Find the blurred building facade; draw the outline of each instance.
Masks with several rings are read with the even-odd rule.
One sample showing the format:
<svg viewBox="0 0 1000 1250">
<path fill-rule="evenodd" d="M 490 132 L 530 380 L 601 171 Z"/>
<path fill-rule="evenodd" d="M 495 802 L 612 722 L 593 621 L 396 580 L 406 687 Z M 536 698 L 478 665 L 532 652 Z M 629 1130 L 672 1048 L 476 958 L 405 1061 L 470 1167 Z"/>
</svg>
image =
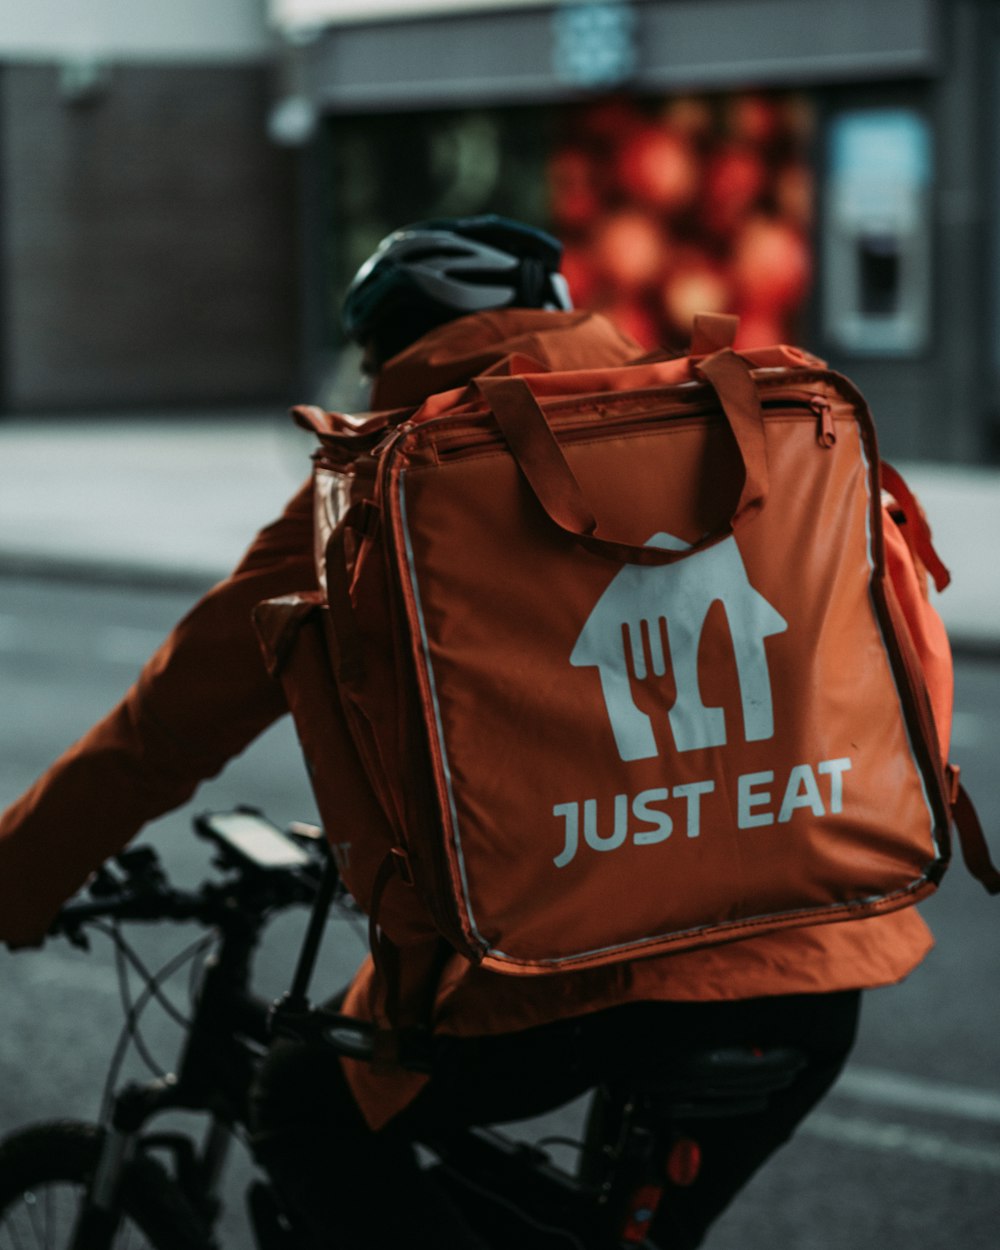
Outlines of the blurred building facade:
<svg viewBox="0 0 1000 1250">
<path fill-rule="evenodd" d="M 549 226 L 567 242 L 567 266 L 578 302 L 602 309 L 643 342 L 682 346 L 693 310 L 716 307 L 741 313 L 744 344 L 794 338 L 855 378 L 872 402 L 888 455 L 974 463 L 1000 460 L 1000 7 L 995 0 L 592 0 L 184 0 L 164 7 L 149 0 L 39 0 L 0 14 L 0 404 L 5 411 L 263 402 L 289 397 L 348 402 L 354 361 L 342 349 L 335 307 L 344 282 L 382 233 L 403 221 L 440 214 L 504 211 Z"/>
<path fill-rule="evenodd" d="M 291 395 L 297 366 L 294 158 L 267 138 L 275 46 L 263 0 L 178 0 L 162 5 L 149 0 L 37 0 L 0 6 L 0 390 L 3 410 L 22 412 L 136 409 L 165 406 L 264 403 Z"/>
<path fill-rule="evenodd" d="M 976 462 L 1000 457 L 1000 214 L 997 209 L 1000 121 L 1000 8 L 994 0 L 619 0 L 556 4 L 531 0 L 274 0 L 272 12 L 285 33 L 283 118 L 302 141 L 310 175 L 305 224 L 315 265 L 306 294 L 305 340 L 315 378 L 337 333 L 333 309 L 343 281 L 385 228 L 414 217 L 495 210 L 524 214 L 563 236 L 578 301 L 602 308 L 639 338 L 681 342 L 693 307 L 724 307 L 742 313 L 745 344 L 793 336 L 851 375 L 869 396 L 890 456 Z"/>
</svg>

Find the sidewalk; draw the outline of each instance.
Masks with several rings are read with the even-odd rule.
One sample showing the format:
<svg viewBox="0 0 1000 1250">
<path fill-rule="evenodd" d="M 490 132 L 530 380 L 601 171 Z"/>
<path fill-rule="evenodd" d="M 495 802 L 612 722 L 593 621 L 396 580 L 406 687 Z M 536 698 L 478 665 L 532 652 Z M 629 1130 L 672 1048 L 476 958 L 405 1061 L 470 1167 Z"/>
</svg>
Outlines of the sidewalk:
<svg viewBox="0 0 1000 1250">
<path fill-rule="evenodd" d="M 275 516 L 308 471 L 312 440 L 279 411 L 239 417 L 208 412 L 134 417 L 23 418 L 0 421 L 0 571 L 190 587 L 194 592 L 225 575 L 260 527 Z M 953 583 L 938 602 L 956 646 L 1000 650 L 1000 562 L 994 536 L 1000 534 L 1000 470 L 918 464 L 899 466 L 928 511 L 940 555 L 953 574 Z"/>
<path fill-rule="evenodd" d="M 0 421 L 0 572 L 21 571 L 47 575 L 197 587 L 211 584 L 231 569 L 258 530 L 277 515 L 309 471 L 313 441 L 280 410 L 241 417 L 210 412 L 112 417 L 17 418 Z"/>
</svg>

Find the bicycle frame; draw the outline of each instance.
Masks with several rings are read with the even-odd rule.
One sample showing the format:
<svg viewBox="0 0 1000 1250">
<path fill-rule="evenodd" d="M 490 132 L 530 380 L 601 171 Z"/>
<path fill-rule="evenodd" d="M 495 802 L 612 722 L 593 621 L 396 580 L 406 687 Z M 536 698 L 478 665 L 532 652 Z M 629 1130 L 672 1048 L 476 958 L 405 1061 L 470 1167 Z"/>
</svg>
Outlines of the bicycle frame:
<svg viewBox="0 0 1000 1250">
<path fill-rule="evenodd" d="M 219 1210 L 218 1189 L 235 1130 L 248 1121 L 248 1096 L 258 1066 L 276 1032 L 320 1042 L 338 1054 L 363 1059 L 373 1056 L 373 1026 L 308 1003 L 308 987 L 338 879 L 333 858 L 325 857 L 321 882 L 297 876 L 294 868 L 276 873 L 227 853 L 223 845 L 220 863 L 235 874 L 192 895 L 171 890 L 151 852 L 127 852 L 139 870 L 92 892 L 94 900 L 67 906 L 63 928 L 73 938 L 84 921 L 101 916 L 151 920 L 193 919 L 216 928 L 221 938 L 205 969 L 175 1075 L 143 1083 L 129 1081 L 111 1098 L 99 1159 L 73 1231 L 70 1250 L 109 1250 L 122 1219 L 118 1192 L 132 1164 L 163 1168 L 156 1155 L 166 1153 L 193 1245 L 215 1247 L 212 1230 Z M 664 1152 L 672 1149 L 663 1129 L 675 1121 L 758 1109 L 769 1094 L 792 1081 L 802 1058 L 792 1051 L 735 1051 L 695 1052 L 672 1069 L 669 1082 L 652 1091 L 613 1090 L 592 1111 L 580 1169 L 574 1175 L 554 1165 L 543 1149 L 512 1139 L 494 1129 L 469 1128 L 423 1141 L 439 1161 L 435 1168 L 453 1183 L 452 1194 L 474 1206 L 485 1197 L 510 1210 L 530 1211 L 532 1222 L 548 1220 L 584 1250 L 642 1243 L 664 1186 Z M 273 909 L 312 898 L 314 906 L 288 995 L 273 1007 L 250 990 L 251 962 L 261 934 Z M 184 1133 L 147 1131 L 154 1118 L 173 1110 L 207 1114 L 210 1123 L 200 1148 Z M 271 1246 L 268 1225 L 279 1240 L 284 1236 L 275 1221 L 279 1206 L 265 1185 L 251 1189 L 251 1216 L 261 1249 Z M 403 1047 L 404 1062 L 428 1071 L 433 1057 L 423 1035 Z M 152 977 L 146 990 L 157 991 Z"/>
<path fill-rule="evenodd" d="M 266 920 L 251 909 L 222 906 L 219 913 L 220 945 L 208 961 L 175 1076 L 143 1083 L 129 1082 L 113 1097 L 98 1169 L 74 1233 L 71 1250 L 102 1250 L 111 1244 L 119 1221 L 115 1199 L 123 1171 L 138 1152 L 165 1151 L 173 1156 L 174 1174 L 195 1218 L 203 1222 L 208 1246 L 211 1223 L 217 1211 L 217 1192 L 236 1126 L 246 1123 L 248 1095 L 253 1076 L 271 1038 L 269 1023 L 271 1004 L 249 991 L 251 960 Z M 205 1112 L 211 1120 L 201 1151 L 182 1133 L 148 1134 L 144 1131 L 152 1119 L 172 1111 Z"/>
</svg>

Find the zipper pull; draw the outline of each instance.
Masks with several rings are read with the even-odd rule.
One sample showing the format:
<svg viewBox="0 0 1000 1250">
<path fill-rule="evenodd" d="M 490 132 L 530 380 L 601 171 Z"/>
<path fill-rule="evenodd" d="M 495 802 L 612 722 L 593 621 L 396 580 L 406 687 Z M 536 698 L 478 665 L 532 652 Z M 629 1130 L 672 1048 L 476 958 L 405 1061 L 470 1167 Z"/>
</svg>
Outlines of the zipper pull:
<svg viewBox="0 0 1000 1250">
<path fill-rule="evenodd" d="M 818 418 L 817 441 L 820 446 L 826 448 L 832 448 L 837 440 L 835 426 L 832 414 L 832 405 L 827 399 L 817 396 L 810 398 L 810 407 Z"/>
<path fill-rule="evenodd" d="M 406 421 L 397 426 L 392 426 L 371 450 L 370 455 L 374 458 L 380 457 L 393 441 L 405 435 L 415 428 L 416 422 Z"/>
</svg>

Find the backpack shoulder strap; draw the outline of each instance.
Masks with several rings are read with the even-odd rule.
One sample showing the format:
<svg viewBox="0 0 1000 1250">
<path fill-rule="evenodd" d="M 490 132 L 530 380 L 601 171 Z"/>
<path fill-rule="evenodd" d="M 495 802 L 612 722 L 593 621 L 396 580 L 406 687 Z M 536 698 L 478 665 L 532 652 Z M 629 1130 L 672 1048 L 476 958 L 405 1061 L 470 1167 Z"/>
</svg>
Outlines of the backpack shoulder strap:
<svg viewBox="0 0 1000 1250">
<path fill-rule="evenodd" d="M 1000 872 L 992 862 L 987 842 L 975 807 L 959 778 L 959 767 L 950 764 L 945 768 L 951 789 L 951 810 L 964 861 L 969 871 L 991 895 L 1000 894 Z"/>
</svg>

